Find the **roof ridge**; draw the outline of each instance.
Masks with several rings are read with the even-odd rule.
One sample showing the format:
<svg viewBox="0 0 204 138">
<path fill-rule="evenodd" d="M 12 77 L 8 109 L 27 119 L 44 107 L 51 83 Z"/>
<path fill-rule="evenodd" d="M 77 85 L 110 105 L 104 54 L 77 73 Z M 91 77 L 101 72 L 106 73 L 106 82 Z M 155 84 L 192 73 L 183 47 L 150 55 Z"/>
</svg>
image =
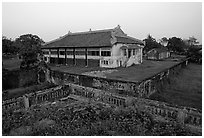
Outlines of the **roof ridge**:
<svg viewBox="0 0 204 138">
<path fill-rule="evenodd" d="M 66 37 L 66 36 L 73 35 L 86 34 L 95 33 L 100 32 L 98 33 L 103 32 L 113 31 L 115 28 L 111 29 L 107 29 L 99 30 L 90 31 L 82 32 L 77 32 L 73 33 L 69 31 L 68 33 L 63 36 L 62 36 L 58 38 L 45 43 L 42 45 L 46 45 L 51 43 L 62 39 Z"/>
<path fill-rule="evenodd" d="M 104 29 L 102 30 L 96 30 L 92 31 L 91 29 L 91 31 L 81 32 L 69 33 L 69 35 L 73 35 L 84 34 L 94 33 L 99 32 L 104 32 L 113 31 L 115 29 Z"/>
</svg>

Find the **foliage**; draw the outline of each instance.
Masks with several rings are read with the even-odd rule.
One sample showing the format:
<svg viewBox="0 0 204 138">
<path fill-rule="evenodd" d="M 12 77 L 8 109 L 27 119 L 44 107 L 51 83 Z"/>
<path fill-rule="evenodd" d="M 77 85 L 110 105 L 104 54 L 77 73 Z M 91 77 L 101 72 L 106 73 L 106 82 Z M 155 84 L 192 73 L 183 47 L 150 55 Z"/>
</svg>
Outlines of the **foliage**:
<svg viewBox="0 0 204 138">
<path fill-rule="evenodd" d="M 202 62 L 202 55 L 201 48 L 195 46 L 191 46 L 188 50 L 187 52 L 187 56 L 190 57 L 190 61 L 192 62 L 201 64 Z"/>
<path fill-rule="evenodd" d="M 184 50 L 186 45 L 185 44 L 181 38 L 173 37 L 171 39 L 170 37 L 167 45 L 167 48 L 171 51 L 175 52 L 176 53 L 181 53 L 186 51 Z"/>
<path fill-rule="evenodd" d="M 157 39 L 154 38 L 149 34 L 146 39 L 142 40 L 146 42 L 145 43 L 144 51 L 148 52 L 150 50 L 154 48 L 159 48 L 163 46 L 155 40 Z"/>
<path fill-rule="evenodd" d="M 111 108 L 104 105 L 98 104 L 92 104 L 76 102 L 71 104 L 59 102 L 58 104 L 37 105 L 32 107 L 27 111 L 9 112 L 3 112 L 3 127 L 2 129 L 3 135 L 9 135 L 14 134 L 11 132 L 16 132 L 15 135 L 33 135 L 38 136 L 43 135 L 62 136 L 66 135 L 73 136 L 77 135 L 82 136 L 94 136 L 123 135 L 181 135 L 180 131 L 184 135 L 192 135 L 179 126 L 175 125 L 170 125 L 166 123 L 162 124 L 154 121 L 150 115 L 144 112 L 136 110 L 134 107 L 129 107 L 124 109 L 118 108 Z M 19 128 L 27 132 L 23 133 L 18 132 Z M 27 130 L 24 128 L 30 128 Z"/>
<path fill-rule="evenodd" d="M 16 54 L 18 52 L 18 48 L 16 46 L 15 48 L 14 41 L 11 41 L 13 40 L 6 38 L 4 35 L 2 38 L 2 53 L 11 54 Z"/>
<path fill-rule="evenodd" d="M 27 34 L 26 35 L 22 35 L 18 38 L 15 40 L 15 44 L 18 48 L 19 46 L 20 51 L 19 53 L 23 58 L 22 66 L 26 65 L 28 67 L 31 65 L 29 64 L 33 64 L 38 61 L 37 57 L 41 52 L 41 45 L 43 42 L 44 41 L 37 36 L 38 35 Z"/>
</svg>

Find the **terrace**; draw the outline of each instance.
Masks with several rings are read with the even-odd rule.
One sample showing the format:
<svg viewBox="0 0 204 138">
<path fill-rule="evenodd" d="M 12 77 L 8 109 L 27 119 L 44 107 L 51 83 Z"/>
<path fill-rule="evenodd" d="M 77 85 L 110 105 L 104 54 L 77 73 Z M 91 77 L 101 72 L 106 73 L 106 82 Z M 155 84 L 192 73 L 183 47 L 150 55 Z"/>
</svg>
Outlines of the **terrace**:
<svg viewBox="0 0 204 138">
<path fill-rule="evenodd" d="M 74 74 L 79 74 L 101 77 L 110 79 L 121 80 L 125 81 L 138 82 L 150 77 L 158 73 L 175 65 L 179 63 L 179 61 L 166 60 L 162 61 L 158 61 L 144 60 L 142 64 L 136 65 L 131 66 L 126 68 L 125 67 L 121 67 L 114 69 L 103 68 L 97 67 L 84 67 L 70 66 L 66 66 L 62 65 L 58 66 L 50 65 L 51 70 L 55 70 L 57 71 L 69 73 Z"/>
</svg>

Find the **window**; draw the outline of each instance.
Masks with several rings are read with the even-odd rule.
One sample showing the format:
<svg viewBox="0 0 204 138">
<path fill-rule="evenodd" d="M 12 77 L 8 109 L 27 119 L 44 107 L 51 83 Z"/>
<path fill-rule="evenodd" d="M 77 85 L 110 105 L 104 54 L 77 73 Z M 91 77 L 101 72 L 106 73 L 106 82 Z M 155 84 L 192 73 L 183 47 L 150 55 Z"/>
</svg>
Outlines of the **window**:
<svg viewBox="0 0 204 138">
<path fill-rule="evenodd" d="M 111 56 L 111 52 L 109 51 L 101 51 L 101 56 Z"/>
<path fill-rule="evenodd" d="M 60 55 L 65 55 L 65 51 L 60 51 Z"/>
<path fill-rule="evenodd" d="M 106 65 L 108 65 L 108 61 L 107 60 L 103 60 L 103 64 Z"/>
<path fill-rule="evenodd" d="M 57 51 L 51 51 L 52 56 L 53 55 L 57 55 Z"/>
<path fill-rule="evenodd" d="M 85 55 L 85 51 L 75 51 L 75 55 Z"/>
<path fill-rule="evenodd" d="M 43 51 L 44 56 L 45 55 L 49 55 L 49 51 Z"/>
<path fill-rule="evenodd" d="M 71 51 L 67 51 L 67 55 L 73 55 L 73 51 L 69 50 Z"/>
<path fill-rule="evenodd" d="M 99 56 L 99 51 L 88 51 L 88 55 L 95 56 Z"/>
</svg>

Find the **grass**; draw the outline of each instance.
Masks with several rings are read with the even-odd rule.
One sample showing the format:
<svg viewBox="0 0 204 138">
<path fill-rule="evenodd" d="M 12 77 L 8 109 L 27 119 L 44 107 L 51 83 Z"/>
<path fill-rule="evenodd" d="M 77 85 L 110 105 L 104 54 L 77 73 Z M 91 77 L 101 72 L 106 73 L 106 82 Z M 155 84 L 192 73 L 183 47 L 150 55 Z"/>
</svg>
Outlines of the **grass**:
<svg viewBox="0 0 204 138">
<path fill-rule="evenodd" d="M 120 67 L 113 70 L 118 70 L 107 74 L 106 77 L 107 78 L 118 80 L 129 81 L 136 82 L 141 81 L 163 70 L 173 66 L 174 65 L 179 63 L 180 62 L 172 61 L 156 61 L 144 60 L 142 64 L 136 65 L 131 66 L 127 68 L 123 67 Z M 91 67 L 83 67 L 65 66 L 51 66 L 51 69 L 54 70 L 76 74 L 81 74 L 87 72 L 102 70 L 110 70 L 110 68 Z"/>
<path fill-rule="evenodd" d="M 3 68 L 10 69 L 8 70 L 19 69 L 20 67 L 20 65 L 22 60 L 17 58 L 12 58 L 10 59 L 2 59 L 3 63 Z"/>
<path fill-rule="evenodd" d="M 141 81 L 158 73 L 165 69 L 166 69 L 173 66 L 173 65 L 178 64 L 178 62 L 172 61 L 158 61 L 144 60 L 144 62 L 142 64 L 136 65 L 131 66 L 127 68 L 118 68 L 118 71 L 108 74 L 107 78 L 116 79 L 118 79 L 123 80 L 136 82 Z"/>
<path fill-rule="evenodd" d="M 150 96 L 150 99 L 162 101 L 177 105 L 191 107 L 199 109 L 203 110 L 202 109 L 202 65 L 194 64 L 190 63 L 186 68 L 182 70 L 179 75 L 172 78 L 170 78 L 169 83 L 165 83 L 165 84 L 161 90 L 157 93 L 154 94 Z"/>
</svg>

